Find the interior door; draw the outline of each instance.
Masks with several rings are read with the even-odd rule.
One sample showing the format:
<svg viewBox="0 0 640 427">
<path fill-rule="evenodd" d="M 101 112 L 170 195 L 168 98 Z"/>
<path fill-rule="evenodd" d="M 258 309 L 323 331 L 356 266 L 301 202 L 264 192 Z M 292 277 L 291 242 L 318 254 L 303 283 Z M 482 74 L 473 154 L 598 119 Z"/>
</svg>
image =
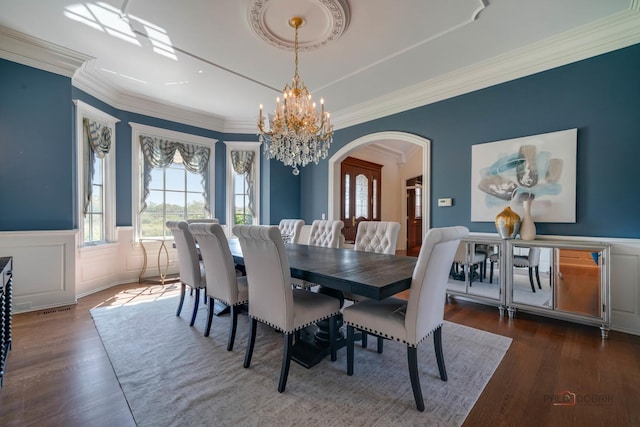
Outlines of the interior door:
<svg viewBox="0 0 640 427">
<path fill-rule="evenodd" d="M 347 157 L 341 164 L 341 219 L 345 224 L 344 228 L 345 242 L 350 244 L 355 241 L 358 223 L 362 221 L 380 221 L 381 203 L 381 165 L 351 157 Z"/>
<path fill-rule="evenodd" d="M 407 256 L 418 256 L 422 242 L 422 205 L 423 201 L 422 184 L 422 176 L 406 180 L 407 202 Z"/>
</svg>

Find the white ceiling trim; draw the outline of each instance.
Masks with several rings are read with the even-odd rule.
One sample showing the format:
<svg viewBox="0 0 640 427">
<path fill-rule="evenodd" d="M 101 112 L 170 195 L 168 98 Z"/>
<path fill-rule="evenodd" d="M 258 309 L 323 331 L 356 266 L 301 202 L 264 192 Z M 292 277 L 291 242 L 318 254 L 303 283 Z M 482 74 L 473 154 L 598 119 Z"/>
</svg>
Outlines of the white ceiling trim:
<svg viewBox="0 0 640 427">
<path fill-rule="evenodd" d="M 405 152 L 389 147 L 382 145 L 382 143 L 375 142 L 364 146 L 364 147 L 359 148 L 363 151 L 369 151 L 369 152 L 387 157 L 392 157 L 398 165 L 405 165 L 406 161 Z"/>
<path fill-rule="evenodd" d="M 337 130 L 446 99 L 550 69 L 632 45 L 640 42 L 640 0 L 632 0 L 629 10 L 548 39 L 474 65 L 384 96 L 348 109 L 332 113 L 332 120 Z M 88 78 L 81 68 L 92 66 L 93 61 L 91 57 L 0 26 L 0 57 L 29 66 L 73 78 L 73 85 L 115 108 L 221 132 L 247 133 L 252 134 L 256 132 L 255 120 L 244 118 L 224 118 L 196 110 L 191 110 L 169 103 L 160 103 L 150 98 L 121 93 L 102 81 Z"/>
<path fill-rule="evenodd" d="M 633 10 L 626 11 L 562 34 L 491 59 L 386 95 L 375 100 L 355 106 L 347 110 L 332 112 L 332 119 L 335 129 L 344 128 L 446 99 L 564 65 L 635 44 L 640 42 L 640 12 L 638 11 L 640 2 L 636 0 Z"/>
<path fill-rule="evenodd" d="M 68 77 L 72 77 L 77 68 L 81 66 L 85 61 L 92 59 L 91 57 L 74 51 L 27 35 L 0 25 L 0 58 Z"/>
<path fill-rule="evenodd" d="M 78 71 L 73 78 L 72 84 L 79 89 L 120 110 L 136 113 L 206 129 L 217 131 L 223 131 L 225 124 L 224 118 L 196 110 L 190 110 L 172 104 L 162 103 L 154 99 L 120 92 L 116 90 L 110 85 L 98 79 L 93 78 L 91 73 L 85 72 L 85 68 L 93 66 L 94 61 L 87 61 Z"/>
</svg>

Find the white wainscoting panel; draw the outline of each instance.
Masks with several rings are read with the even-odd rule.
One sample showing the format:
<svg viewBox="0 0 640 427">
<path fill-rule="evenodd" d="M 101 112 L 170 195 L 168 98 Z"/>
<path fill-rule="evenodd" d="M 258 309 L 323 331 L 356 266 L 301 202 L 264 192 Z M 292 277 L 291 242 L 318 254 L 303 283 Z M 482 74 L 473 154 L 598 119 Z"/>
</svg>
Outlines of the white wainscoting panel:
<svg viewBox="0 0 640 427">
<path fill-rule="evenodd" d="M 611 242 L 611 302 L 612 310 L 611 317 L 612 329 L 633 334 L 640 335 L 640 241 L 635 240 L 627 242 L 616 240 Z"/>
<path fill-rule="evenodd" d="M 76 231 L 72 230 L 50 231 L 0 232 L 0 256 L 13 256 L 13 309 L 14 313 L 67 305 L 76 303 L 76 252 L 75 247 Z"/>
<path fill-rule="evenodd" d="M 0 256 L 12 256 L 14 260 L 14 309 L 16 313 L 74 304 L 77 298 L 120 284 L 137 282 L 143 265 L 144 255 L 140 243 L 133 241 L 133 227 L 117 227 L 117 242 L 90 248 L 77 248 L 76 230 L 47 231 L 0 232 Z M 640 336 L 640 239 L 617 239 L 556 236 L 541 236 L 541 238 L 554 238 L 582 241 L 601 241 L 611 244 L 610 276 L 611 306 L 611 329 Z M 160 246 L 159 242 L 147 242 L 147 270 L 145 277 L 157 275 L 157 256 Z M 166 243 L 168 253 L 168 274 L 179 273 L 176 250 L 172 246 L 172 240 Z"/>
</svg>

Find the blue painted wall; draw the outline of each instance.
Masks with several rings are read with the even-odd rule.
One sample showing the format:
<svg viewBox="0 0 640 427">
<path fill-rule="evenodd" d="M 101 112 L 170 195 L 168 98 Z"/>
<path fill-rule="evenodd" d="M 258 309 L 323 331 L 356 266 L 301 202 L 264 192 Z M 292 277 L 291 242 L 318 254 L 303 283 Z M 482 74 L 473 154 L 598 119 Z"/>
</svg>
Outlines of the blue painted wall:
<svg viewBox="0 0 640 427">
<path fill-rule="evenodd" d="M 71 79 L 7 61 L 0 60 L 0 230 L 31 230 L 72 229 L 76 226 L 74 196 L 76 178 L 75 171 L 75 151 L 73 135 L 73 105 L 71 99 Z"/>
<path fill-rule="evenodd" d="M 640 44 L 544 72 L 341 130 L 336 132 L 330 155 L 350 142 L 366 134 L 384 131 L 401 131 L 415 134 L 432 140 L 431 167 L 431 227 L 463 224 L 476 232 L 496 232 L 493 223 L 470 222 L 471 145 L 574 128 L 578 129 L 576 224 L 538 223 L 537 234 L 640 238 L 640 193 L 637 176 L 640 156 Z M 306 222 L 319 218 L 327 209 L 327 162 L 307 168 L 301 172 L 301 213 Z M 437 198 L 452 197 L 455 202 L 452 208 L 437 208 Z"/>
<path fill-rule="evenodd" d="M 216 217 L 226 223 L 226 147 L 223 141 L 256 141 L 257 135 L 222 133 L 116 109 L 72 86 L 70 78 L 0 59 L 0 231 L 57 230 L 77 229 L 79 222 L 76 212 L 77 201 L 76 174 L 75 110 L 72 100 L 79 99 L 119 119 L 116 130 L 116 226 L 132 225 L 131 140 L 131 128 L 128 123 L 132 122 L 217 139 L 215 151 L 215 173 Z M 269 200 L 270 192 L 262 192 L 263 213 L 266 206 L 279 206 L 274 213 L 270 213 L 276 223 L 283 217 L 299 216 L 299 179 L 289 176 L 285 168 L 276 167 L 272 170 L 263 167 L 261 181 L 268 184 L 273 180 L 278 188 L 284 187 L 292 190 L 286 199 L 276 192 L 276 202 Z"/>
<path fill-rule="evenodd" d="M 470 185 L 471 145 L 476 144 L 578 127 L 577 224 L 538 224 L 538 234 L 574 235 L 640 238 L 640 200 L 635 177 L 640 149 L 640 44 L 590 59 L 341 130 L 335 133 L 331 154 L 350 142 L 369 133 L 385 131 L 404 131 L 432 140 L 431 226 L 466 225 L 473 231 L 494 232 L 493 223 L 470 223 Z M 128 121 L 219 139 L 216 145 L 216 216 L 224 220 L 226 159 L 224 141 L 249 141 L 257 139 L 253 134 L 225 134 L 115 109 L 72 87 L 68 78 L 0 59 L 0 231 L 77 229 L 74 120 L 72 99 L 78 98 L 120 119 L 117 129 L 117 225 L 131 225 L 131 132 Z M 289 168 L 262 158 L 262 222 L 274 224 L 287 217 L 301 217 L 308 223 L 327 212 L 327 162 L 305 167 L 298 178 L 291 175 Z M 450 208 L 436 208 L 439 197 L 454 197 L 455 205 Z"/>
</svg>

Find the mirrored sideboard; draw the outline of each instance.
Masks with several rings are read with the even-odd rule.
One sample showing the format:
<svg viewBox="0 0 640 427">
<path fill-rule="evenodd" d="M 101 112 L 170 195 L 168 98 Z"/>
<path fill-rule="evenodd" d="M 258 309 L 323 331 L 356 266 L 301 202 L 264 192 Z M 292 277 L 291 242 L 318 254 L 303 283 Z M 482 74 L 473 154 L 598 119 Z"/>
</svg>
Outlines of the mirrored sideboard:
<svg viewBox="0 0 640 427">
<path fill-rule="evenodd" d="M 499 260 L 504 257 L 504 241 L 498 238 L 487 237 L 485 238 L 471 238 L 462 240 L 455 256 L 449 277 L 447 288 L 447 294 L 469 297 L 476 300 L 498 306 L 502 317 L 505 313 L 506 306 L 504 276 L 499 270 L 500 266 Z"/>
<path fill-rule="evenodd" d="M 598 242 L 544 239 L 527 241 L 517 239 L 507 240 L 470 236 L 461 243 L 450 273 L 447 294 L 458 295 L 484 303 L 495 304 L 499 308 L 500 316 L 504 316 L 506 310 L 510 318 L 519 310 L 575 322 L 599 326 L 602 338 L 607 339 L 610 323 L 610 271 L 609 267 L 610 251 L 608 244 Z"/>
</svg>

